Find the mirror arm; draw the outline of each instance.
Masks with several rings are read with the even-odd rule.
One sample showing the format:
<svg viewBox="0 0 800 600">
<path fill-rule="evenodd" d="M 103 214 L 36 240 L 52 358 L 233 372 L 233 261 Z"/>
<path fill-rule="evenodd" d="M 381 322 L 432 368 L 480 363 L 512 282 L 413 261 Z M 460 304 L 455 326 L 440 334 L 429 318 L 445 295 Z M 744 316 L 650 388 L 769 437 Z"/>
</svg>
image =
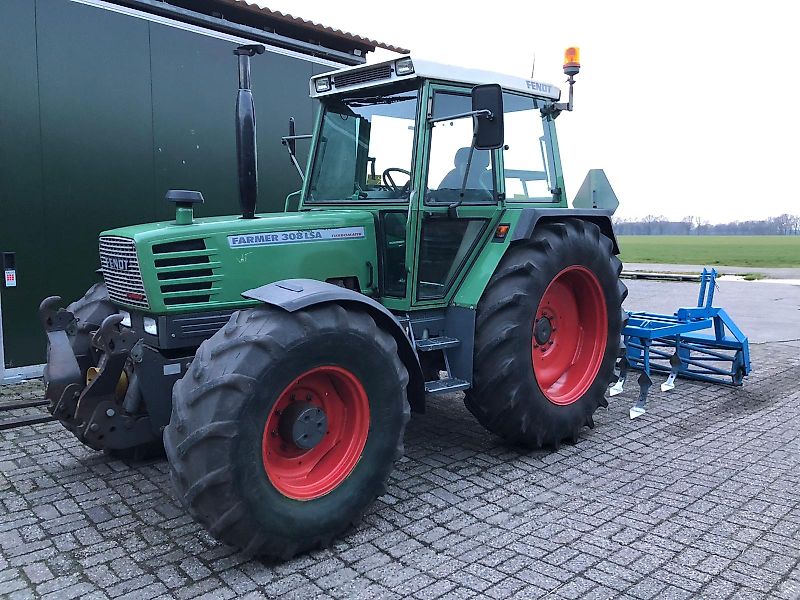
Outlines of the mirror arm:
<svg viewBox="0 0 800 600">
<path fill-rule="evenodd" d="M 296 158 L 295 150 L 292 143 L 296 140 L 305 139 L 310 139 L 313 137 L 310 133 L 304 135 L 290 135 L 281 137 L 281 144 L 286 147 L 290 157 L 291 162 L 292 162 L 301 178 L 301 180 L 305 181 L 305 176 Z"/>
<path fill-rule="evenodd" d="M 471 111 L 443 117 L 435 118 L 429 118 L 427 123 L 433 124 L 439 122 L 453 120 L 463 118 L 470 116 L 474 117 L 483 116 L 490 120 L 494 119 L 494 114 L 486 108 L 481 110 Z"/>
</svg>

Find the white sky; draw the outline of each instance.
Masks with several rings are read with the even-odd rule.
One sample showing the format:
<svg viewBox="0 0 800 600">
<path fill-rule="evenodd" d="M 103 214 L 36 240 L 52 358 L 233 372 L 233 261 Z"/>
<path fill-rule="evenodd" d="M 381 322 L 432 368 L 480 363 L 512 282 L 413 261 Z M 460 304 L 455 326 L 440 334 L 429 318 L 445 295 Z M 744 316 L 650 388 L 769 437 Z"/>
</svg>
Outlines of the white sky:
<svg viewBox="0 0 800 600">
<path fill-rule="evenodd" d="M 761 218 L 786 213 L 800 214 L 800 196 L 794 175 L 800 171 L 800 93 L 797 40 L 800 23 L 800 5 L 792 1 L 763 0 L 759 2 L 705 0 L 637 1 L 505 1 L 485 2 L 417 0 L 390 3 L 362 0 L 313 1 L 309 0 L 261 0 L 257 4 L 412 50 L 412 56 L 529 77 L 534 53 L 536 57 L 535 79 L 557 84 L 567 93 L 561 68 L 564 47 L 580 46 L 582 68 L 575 87 L 575 113 L 563 113 L 557 121 L 568 195 L 571 200 L 589 168 L 604 168 L 622 204 L 617 215 L 628 218 L 660 213 L 674 219 L 693 214 L 713 222 Z M 385 58 L 387 53 L 375 53 L 370 60 Z"/>
</svg>

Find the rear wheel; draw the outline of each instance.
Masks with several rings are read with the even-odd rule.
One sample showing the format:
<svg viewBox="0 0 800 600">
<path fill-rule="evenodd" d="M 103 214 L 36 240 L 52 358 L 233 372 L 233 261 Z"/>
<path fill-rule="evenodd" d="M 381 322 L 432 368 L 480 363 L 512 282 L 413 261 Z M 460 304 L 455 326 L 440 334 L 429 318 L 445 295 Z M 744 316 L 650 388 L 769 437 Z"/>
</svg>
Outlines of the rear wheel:
<svg viewBox="0 0 800 600">
<path fill-rule="evenodd" d="M 218 540 L 243 549 L 249 554 L 283 559 L 318 546 L 327 546 L 357 520 L 378 495 L 382 495 L 394 461 L 402 455 L 402 433 L 409 414 L 406 392 L 408 375 L 397 354 L 397 346 L 392 336 L 378 327 L 368 312 L 330 304 L 293 312 L 266 306 L 235 313 L 227 325 L 201 345 L 186 375 L 173 388 L 173 415 L 165 433 L 165 443 L 176 493 L 192 515 Z"/>
<path fill-rule="evenodd" d="M 592 415 L 599 406 L 608 406 L 604 394 L 612 375 L 618 351 L 622 320 L 621 306 L 628 289 L 619 281 L 622 264 L 613 254 L 611 242 L 594 224 L 577 220 L 566 220 L 539 226 L 531 240 L 509 250 L 489 282 L 477 309 L 474 386 L 467 392 L 465 401 L 468 408 L 486 428 L 514 442 L 530 447 L 557 446 L 563 441 L 575 441 L 584 426 L 593 426 Z"/>
</svg>

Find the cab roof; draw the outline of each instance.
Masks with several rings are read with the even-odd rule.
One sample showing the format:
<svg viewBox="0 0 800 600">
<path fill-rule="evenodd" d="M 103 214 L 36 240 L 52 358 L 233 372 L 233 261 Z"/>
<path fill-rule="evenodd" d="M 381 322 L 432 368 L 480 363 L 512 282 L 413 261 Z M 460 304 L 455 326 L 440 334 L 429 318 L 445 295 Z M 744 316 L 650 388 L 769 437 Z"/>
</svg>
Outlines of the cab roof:
<svg viewBox="0 0 800 600">
<path fill-rule="evenodd" d="M 502 88 L 519 92 L 532 96 L 554 100 L 560 99 L 561 90 L 553 85 L 510 75 L 481 70 L 466 68 L 416 59 L 409 56 L 371 64 L 344 68 L 314 76 L 310 81 L 310 94 L 312 98 L 317 98 L 366 89 L 392 82 L 414 79 L 426 79 L 475 85 L 486 84 L 499 84 Z M 402 61 L 410 61 L 414 69 L 401 75 L 397 75 L 397 63 L 406 64 Z M 315 81 L 329 79 L 329 89 L 318 93 Z"/>
</svg>

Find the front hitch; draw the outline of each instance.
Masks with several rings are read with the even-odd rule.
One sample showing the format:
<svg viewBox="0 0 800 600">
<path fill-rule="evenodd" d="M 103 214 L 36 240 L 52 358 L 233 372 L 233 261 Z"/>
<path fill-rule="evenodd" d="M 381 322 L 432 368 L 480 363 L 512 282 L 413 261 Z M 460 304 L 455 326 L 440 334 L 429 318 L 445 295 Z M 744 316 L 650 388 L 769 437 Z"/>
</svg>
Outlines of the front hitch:
<svg viewBox="0 0 800 600">
<path fill-rule="evenodd" d="M 134 416 L 124 409 L 123 400 L 132 407 L 138 404 L 139 385 L 129 386 L 126 368 L 141 341 L 130 329 L 118 327 L 124 316 L 116 313 L 107 316 L 88 342 L 75 346 L 73 342 L 80 324 L 71 312 L 58 307 L 61 298 L 54 296 L 44 299 L 39 308 L 40 319 L 48 337 L 48 362 L 44 372 L 46 388 L 45 396 L 50 401 L 49 410 L 81 441 L 94 449 L 117 449 L 130 447 L 152 438 L 148 416 Z"/>
<path fill-rule="evenodd" d="M 122 401 L 128 389 L 120 389 L 120 382 L 134 347 L 141 343 L 140 338 L 127 328 L 120 328 L 119 325 L 123 318 L 122 314 L 113 314 L 106 317 L 91 339 L 91 347 L 99 351 L 100 357 L 95 375 L 82 391 L 78 400 L 74 419 L 78 424 L 78 437 L 85 443 L 94 448 L 108 448 L 112 449 L 129 447 L 130 441 L 150 437 L 150 423 L 147 417 L 129 415 L 123 410 Z"/>
</svg>

